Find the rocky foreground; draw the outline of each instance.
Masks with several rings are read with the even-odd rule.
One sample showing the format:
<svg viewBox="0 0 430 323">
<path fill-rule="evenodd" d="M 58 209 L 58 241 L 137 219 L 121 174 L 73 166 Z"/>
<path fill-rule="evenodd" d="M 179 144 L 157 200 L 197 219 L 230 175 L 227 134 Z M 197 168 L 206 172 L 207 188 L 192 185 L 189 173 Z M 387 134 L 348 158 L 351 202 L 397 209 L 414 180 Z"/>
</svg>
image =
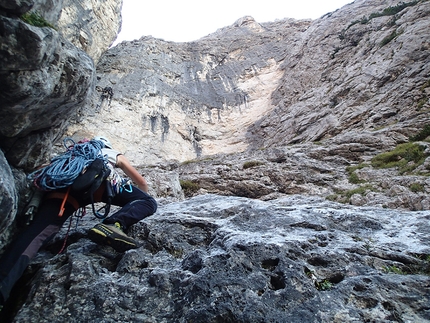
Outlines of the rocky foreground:
<svg viewBox="0 0 430 323">
<path fill-rule="evenodd" d="M 139 249 L 117 254 L 109 247 L 101 247 L 86 239 L 85 233 L 94 223 L 90 215 L 84 218 L 68 239 L 70 244 L 64 253 L 48 260 L 62 245 L 66 231 L 33 263 L 31 272 L 37 272 L 28 284 L 29 293 L 13 322 L 257 322 L 430 322 L 430 224 L 430 211 L 413 212 L 343 205 L 318 198 L 295 195 L 268 201 L 208 194 L 195 197 L 186 201 L 166 204 L 160 207 L 156 214 L 135 225 L 130 233 L 143 244 Z"/>
</svg>

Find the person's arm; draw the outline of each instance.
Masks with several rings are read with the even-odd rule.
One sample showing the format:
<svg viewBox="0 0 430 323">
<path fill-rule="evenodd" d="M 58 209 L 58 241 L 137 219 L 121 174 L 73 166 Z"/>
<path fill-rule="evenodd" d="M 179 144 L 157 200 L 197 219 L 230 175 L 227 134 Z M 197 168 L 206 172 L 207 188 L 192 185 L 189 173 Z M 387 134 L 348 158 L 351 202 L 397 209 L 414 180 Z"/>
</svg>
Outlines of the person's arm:
<svg viewBox="0 0 430 323">
<path fill-rule="evenodd" d="M 148 185 L 146 181 L 142 175 L 131 165 L 127 158 L 123 155 L 118 155 L 116 161 L 116 166 L 122 169 L 126 175 L 130 177 L 133 182 L 137 184 L 138 187 L 142 190 L 147 193 L 148 191 Z"/>
</svg>

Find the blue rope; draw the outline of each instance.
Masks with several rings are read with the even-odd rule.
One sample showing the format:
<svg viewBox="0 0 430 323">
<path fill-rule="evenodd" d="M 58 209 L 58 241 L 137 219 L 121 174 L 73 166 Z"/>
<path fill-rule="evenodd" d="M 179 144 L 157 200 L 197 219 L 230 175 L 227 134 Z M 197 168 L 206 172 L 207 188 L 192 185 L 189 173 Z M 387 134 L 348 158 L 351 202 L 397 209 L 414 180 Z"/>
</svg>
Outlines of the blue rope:
<svg viewBox="0 0 430 323">
<path fill-rule="evenodd" d="M 89 166 L 96 158 L 102 159 L 106 162 L 105 157 L 102 155 L 101 150 L 104 146 L 104 142 L 97 140 L 93 140 L 82 143 L 76 143 L 70 138 L 65 138 L 63 142 L 66 149 L 66 152 L 59 156 L 53 158 L 50 164 L 28 175 L 28 178 L 33 181 L 36 186 L 45 191 L 54 190 L 70 186 L 83 170 L 84 168 Z M 70 145 L 66 144 L 69 142 L 73 143 Z"/>
</svg>

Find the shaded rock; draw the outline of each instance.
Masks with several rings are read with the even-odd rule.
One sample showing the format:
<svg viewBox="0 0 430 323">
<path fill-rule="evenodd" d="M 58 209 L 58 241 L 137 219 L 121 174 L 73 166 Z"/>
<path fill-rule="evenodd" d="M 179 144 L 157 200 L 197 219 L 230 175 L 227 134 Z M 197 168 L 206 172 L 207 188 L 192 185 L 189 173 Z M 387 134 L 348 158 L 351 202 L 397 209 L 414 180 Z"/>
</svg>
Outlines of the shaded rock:
<svg viewBox="0 0 430 323">
<path fill-rule="evenodd" d="M 0 7 L 1 9 L 14 14 L 19 15 L 24 13 L 31 9 L 34 5 L 35 1 L 33 0 L 1 0 L 0 3 Z"/>
<path fill-rule="evenodd" d="M 3 90 L 0 96 L 2 107 L 0 118 L 2 125 L 0 133 L 3 139 L 2 146 L 11 165 L 29 170 L 39 165 L 33 163 L 31 156 L 45 155 L 52 146 L 52 136 L 49 142 L 45 141 L 38 147 L 34 142 L 25 137 L 32 133 L 40 138 L 41 130 L 64 126 L 64 121 L 71 117 L 87 97 L 94 79 L 94 68 L 92 60 L 84 53 L 78 50 L 65 40 L 53 29 L 46 27 L 42 28 L 31 26 L 19 20 L 1 17 L 2 27 L 10 30 L 2 38 L 2 46 L 8 50 L 2 52 L 2 68 L 0 72 L 0 85 Z M 34 145 L 19 145 L 29 141 Z M 49 115 L 49 118 L 40 118 L 40 115 Z"/>
<path fill-rule="evenodd" d="M 2 151 L 0 151 L 0 214 L 2 215 L 0 223 L 0 249 L 3 249 L 7 241 L 11 232 L 5 229 L 11 226 L 15 217 L 18 207 L 17 203 L 18 199 L 17 192 L 14 184 L 13 174 L 11 169 L 7 162 L 5 157 Z"/>
</svg>

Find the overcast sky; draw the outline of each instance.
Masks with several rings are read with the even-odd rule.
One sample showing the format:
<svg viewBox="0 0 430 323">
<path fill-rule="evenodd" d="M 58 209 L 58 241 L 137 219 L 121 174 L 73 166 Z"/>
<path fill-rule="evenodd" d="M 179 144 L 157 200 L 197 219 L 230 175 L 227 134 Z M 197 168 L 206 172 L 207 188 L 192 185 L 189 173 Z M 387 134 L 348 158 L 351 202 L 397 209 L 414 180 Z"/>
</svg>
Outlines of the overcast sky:
<svg viewBox="0 0 430 323">
<path fill-rule="evenodd" d="M 305 19 L 307 18 L 316 19 L 349 3 L 354 0 L 232 0 L 217 0 L 213 1 L 193 0 L 123 0 L 122 19 L 122 29 L 115 43 L 125 40 L 131 40 L 150 35 L 167 41 L 182 42 L 194 41 L 216 31 L 217 29 L 231 25 L 238 19 L 245 16 L 251 16 L 259 23 L 272 21 L 285 18 Z"/>
</svg>

